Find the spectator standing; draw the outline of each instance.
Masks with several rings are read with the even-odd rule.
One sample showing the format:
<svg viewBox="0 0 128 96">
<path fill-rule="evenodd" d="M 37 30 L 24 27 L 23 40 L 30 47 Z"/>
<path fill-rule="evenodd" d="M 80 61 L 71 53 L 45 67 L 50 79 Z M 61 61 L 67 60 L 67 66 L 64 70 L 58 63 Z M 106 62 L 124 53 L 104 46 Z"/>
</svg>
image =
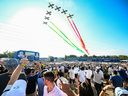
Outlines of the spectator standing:
<svg viewBox="0 0 128 96">
<path fill-rule="evenodd" d="M 99 95 L 99 94 L 101 90 L 102 83 L 103 77 L 101 73 L 100 75 L 100 69 L 96 69 L 96 71 L 94 71 L 94 78 L 93 76 L 94 85 L 98 95 Z"/>
<path fill-rule="evenodd" d="M 74 84 L 75 82 L 75 74 L 74 67 L 72 67 L 69 71 L 69 80 L 70 84 Z"/>
<path fill-rule="evenodd" d="M 10 77 L 12 73 L 18 65 L 18 61 L 15 59 L 11 59 L 7 61 L 4 63 L 4 65 L 7 70 L 7 72 L 5 73 L 0 74 L 0 96 L 1 96 L 1 95 L 3 91 L 7 85 L 7 84 L 10 79 Z"/>
<path fill-rule="evenodd" d="M 2 96 L 26 96 L 26 92 L 25 94 L 27 82 L 26 81 L 26 76 L 23 74 L 20 75 L 21 72 L 24 68 L 29 62 L 27 59 L 22 59 L 20 65 L 19 64 L 13 72 L 7 85 L 3 92 Z M 19 79 L 19 80 L 16 79 L 20 78 Z"/>
<path fill-rule="evenodd" d="M 46 72 L 44 75 L 44 80 L 45 84 L 44 89 L 44 96 L 67 96 L 60 88 L 56 86 L 54 81 L 55 77 L 53 73 L 51 72 Z"/>
<path fill-rule="evenodd" d="M 128 78 L 125 78 L 123 82 L 123 87 L 119 87 L 115 88 L 115 96 L 128 96 Z"/>
<path fill-rule="evenodd" d="M 86 78 L 86 76 L 85 72 L 84 67 L 82 67 L 78 74 L 78 79 L 80 83 L 85 82 Z"/>
<path fill-rule="evenodd" d="M 90 67 L 90 65 L 86 71 L 86 77 L 90 85 L 91 85 L 91 83 L 92 71 Z"/>
<path fill-rule="evenodd" d="M 118 72 L 114 70 L 113 72 L 113 76 L 110 77 L 110 81 L 115 88 L 118 87 L 122 87 L 123 83 L 123 78 L 122 77 L 118 75 Z"/>
</svg>

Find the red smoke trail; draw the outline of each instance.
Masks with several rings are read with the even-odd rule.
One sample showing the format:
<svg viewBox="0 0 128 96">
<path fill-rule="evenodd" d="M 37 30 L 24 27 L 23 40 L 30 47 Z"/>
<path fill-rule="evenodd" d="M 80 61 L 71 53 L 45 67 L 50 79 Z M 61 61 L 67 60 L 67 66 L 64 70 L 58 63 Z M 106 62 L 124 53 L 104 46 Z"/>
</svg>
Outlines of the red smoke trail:
<svg viewBox="0 0 128 96">
<path fill-rule="evenodd" d="M 75 32 L 80 41 L 81 41 L 82 46 L 84 49 L 89 54 L 88 50 L 86 49 L 85 44 L 80 34 L 80 32 L 79 32 L 78 28 L 76 26 L 73 20 L 72 20 L 72 22 L 69 20 L 69 18 L 67 17 L 68 20 L 75 33 Z M 73 27 L 73 26 L 75 26 Z M 75 27 L 75 28 L 74 28 Z"/>
</svg>

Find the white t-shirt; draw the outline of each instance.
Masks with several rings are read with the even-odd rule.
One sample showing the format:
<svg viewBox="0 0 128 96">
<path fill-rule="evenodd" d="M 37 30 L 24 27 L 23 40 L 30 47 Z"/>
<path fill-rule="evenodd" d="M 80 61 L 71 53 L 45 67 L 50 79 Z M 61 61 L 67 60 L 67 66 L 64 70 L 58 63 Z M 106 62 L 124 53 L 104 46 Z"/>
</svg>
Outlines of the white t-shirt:
<svg viewBox="0 0 128 96">
<path fill-rule="evenodd" d="M 92 70 L 86 70 L 86 78 L 91 79 L 92 74 Z"/>
<path fill-rule="evenodd" d="M 102 82 L 102 78 L 103 78 L 102 74 L 100 74 L 100 71 L 98 74 L 95 70 L 94 74 L 94 78 L 93 76 L 94 83 L 95 82 L 99 84 L 103 83 Z"/>
<path fill-rule="evenodd" d="M 44 86 L 44 96 L 67 96 L 67 94 L 66 94 L 60 89 L 56 86 L 55 86 L 51 92 L 48 92 L 47 90 L 47 86 Z"/>
<path fill-rule="evenodd" d="M 15 83 L 13 85 L 8 85 L 6 86 L 5 90 L 4 90 L 5 92 L 2 94 L 2 96 L 26 96 L 26 87 L 27 87 L 27 82 L 25 80 L 20 79 L 15 81 Z M 9 91 L 7 91 L 8 89 Z M 6 91 L 5 90 L 6 90 Z"/>
<path fill-rule="evenodd" d="M 79 78 L 80 83 L 81 82 L 85 82 L 86 78 L 86 75 L 84 70 L 80 70 L 78 74 Z"/>
<path fill-rule="evenodd" d="M 109 75 L 113 73 L 113 70 L 110 66 L 108 69 L 108 73 Z"/>
<path fill-rule="evenodd" d="M 78 74 L 79 70 L 79 67 L 74 67 L 75 74 Z"/>
<path fill-rule="evenodd" d="M 120 96 L 124 94 L 127 94 L 128 96 L 128 91 L 125 89 L 120 87 L 116 87 L 118 88 L 115 88 L 115 96 Z"/>
<path fill-rule="evenodd" d="M 75 71 L 72 69 L 69 70 L 69 75 L 70 79 L 75 79 Z"/>
</svg>

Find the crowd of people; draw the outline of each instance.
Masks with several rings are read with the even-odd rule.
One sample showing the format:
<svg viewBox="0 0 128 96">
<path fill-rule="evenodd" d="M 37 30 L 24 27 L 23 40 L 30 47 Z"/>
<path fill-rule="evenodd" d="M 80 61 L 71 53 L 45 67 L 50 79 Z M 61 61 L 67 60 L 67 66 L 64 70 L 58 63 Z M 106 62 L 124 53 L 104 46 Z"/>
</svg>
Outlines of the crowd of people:
<svg viewBox="0 0 128 96">
<path fill-rule="evenodd" d="M 63 62 L 60 64 L 56 64 L 56 62 L 53 62 L 53 64 L 47 63 L 45 64 L 39 61 L 30 62 L 25 58 L 20 60 L 20 62 L 19 62 L 15 59 L 11 59 L 7 62 L 0 62 L 0 96 L 128 96 L 128 64 L 126 63 L 112 64 L 103 64 L 95 62 L 79 62 L 67 63 Z"/>
</svg>

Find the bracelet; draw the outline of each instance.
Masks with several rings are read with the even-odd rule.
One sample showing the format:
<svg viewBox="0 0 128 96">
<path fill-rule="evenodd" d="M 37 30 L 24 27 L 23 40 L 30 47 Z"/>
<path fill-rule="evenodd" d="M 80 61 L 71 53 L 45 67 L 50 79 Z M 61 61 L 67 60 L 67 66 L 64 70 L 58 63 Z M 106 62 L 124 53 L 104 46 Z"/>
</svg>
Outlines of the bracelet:
<svg viewBox="0 0 128 96">
<path fill-rule="evenodd" d="M 25 67 L 27 65 L 25 64 L 19 64 L 23 67 Z"/>
</svg>

